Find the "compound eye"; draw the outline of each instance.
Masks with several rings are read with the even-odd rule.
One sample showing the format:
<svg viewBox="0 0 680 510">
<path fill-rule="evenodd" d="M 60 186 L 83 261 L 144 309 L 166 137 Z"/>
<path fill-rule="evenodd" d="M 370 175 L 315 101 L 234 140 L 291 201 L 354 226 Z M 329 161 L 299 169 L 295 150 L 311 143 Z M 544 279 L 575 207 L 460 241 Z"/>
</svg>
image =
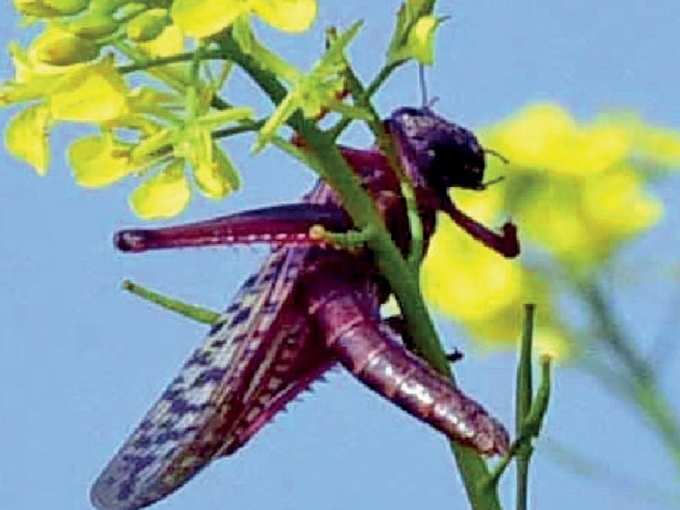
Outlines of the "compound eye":
<svg viewBox="0 0 680 510">
<path fill-rule="evenodd" d="M 433 144 L 427 153 L 432 157 L 428 173 L 431 184 L 443 191 L 451 187 L 457 187 L 475 189 L 479 188 L 483 180 L 484 172 L 484 159 L 483 154 L 472 151 L 469 147 L 454 143 L 438 142 Z"/>
</svg>

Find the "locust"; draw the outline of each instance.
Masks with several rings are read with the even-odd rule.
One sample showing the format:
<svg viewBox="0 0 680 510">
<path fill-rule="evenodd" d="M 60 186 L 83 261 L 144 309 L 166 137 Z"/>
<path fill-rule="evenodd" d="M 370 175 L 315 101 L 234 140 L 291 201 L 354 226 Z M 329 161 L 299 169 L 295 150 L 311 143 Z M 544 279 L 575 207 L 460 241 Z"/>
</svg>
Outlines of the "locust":
<svg viewBox="0 0 680 510">
<path fill-rule="evenodd" d="M 191 224 L 154 229 L 131 229 L 117 232 L 114 243 L 121 251 L 138 252 L 161 249 L 260 242 L 272 244 L 272 250 L 258 271 L 248 278 L 212 329 L 93 485 L 90 500 L 101 510 L 132 510 L 148 506 L 178 489 L 211 461 L 235 453 L 292 400 L 337 363 L 366 386 L 446 436 L 485 455 L 506 454 L 510 439 L 504 426 L 450 380 L 437 373 L 417 355 L 405 348 L 409 336 L 397 317 L 381 318 L 380 307 L 390 295 L 389 285 L 379 273 L 369 249 L 340 249 L 313 232 L 320 227 L 329 232 L 347 232 L 355 228 L 338 195 L 320 179 L 300 202 L 253 210 Z M 519 248 L 515 224 L 506 221 L 499 232 L 486 227 L 458 209 L 448 194 L 450 188 L 484 189 L 485 151 L 472 132 L 437 115 L 430 107 L 401 107 L 383 122 L 386 133 L 392 138 L 398 160 L 413 184 L 426 247 L 434 230 L 438 211 L 445 213 L 468 234 L 504 257 L 517 257 Z M 406 203 L 388 157 L 377 148 L 359 149 L 340 147 L 343 157 L 371 196 L 397 246 L 406 254 L 411 243 Z"/>
</svg>

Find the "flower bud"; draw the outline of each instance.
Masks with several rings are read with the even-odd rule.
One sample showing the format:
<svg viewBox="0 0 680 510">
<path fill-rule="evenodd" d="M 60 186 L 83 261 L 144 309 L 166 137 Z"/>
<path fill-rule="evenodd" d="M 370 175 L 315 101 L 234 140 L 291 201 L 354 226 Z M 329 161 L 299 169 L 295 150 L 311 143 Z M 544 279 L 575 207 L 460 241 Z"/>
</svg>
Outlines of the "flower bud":
<svg viewBox="0 0 680 510">
<path fill-rule="evenodd" d="M 95 39 L 107 36 L 116 31 L 120 24 L 108 15 L 100 13 L 89 13 L 67 25 L 67 30 L 76 36 L 87 39 Z"/>
<path fill-rule="evenodd" d="M 89 5 L 89 0 L 14 0 L 15 8 L 21 13 L 25 15 L 41 17 L 52 17 L 74 15 L 84 10 Z"/>
<path fill-rule="evenodd" d="M 34 41 L 32 48 L 32 53 L 40 62 L 51 65 L 64 66 L 87 62 L 95 59 L 99 54 L 100 47 L 93 42 L 76 36 L 64 30 L 48 30 Z"/>
<path fill-rule="evenodd" d="M 73 15 L 78 13 L 86 9 L 89 3 L 89 0 L 43 0 L 46 5 L 47 5 L 62 15 Z"/>
<path fill-rule="evenodd" d="M 162 32 L 170 23 L 167 9 L 157 8 L 145 11 L 127 23 L 127 34 L 129 39 L 136 42 L 144 42 L 152 40 L 159 36 Z"/>
</svg>

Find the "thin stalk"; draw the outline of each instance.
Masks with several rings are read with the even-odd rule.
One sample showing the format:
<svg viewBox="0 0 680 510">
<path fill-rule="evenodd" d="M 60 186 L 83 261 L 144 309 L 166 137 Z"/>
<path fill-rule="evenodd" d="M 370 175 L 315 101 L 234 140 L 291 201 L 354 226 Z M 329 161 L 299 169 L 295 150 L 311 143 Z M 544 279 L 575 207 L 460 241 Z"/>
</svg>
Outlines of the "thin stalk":
<svg viewBox="0 0 680 510">
<path fill-rule="evenodd" d="M 243 133 L 259 131 L 265 123 L 267 119 L 262 119 L 255 121 L 241 121 L 244 122 L 236 126 L 225 128 L 219 130 L 213 131 L 211 135 L 213 139 L 221 139 Z"/>
<path fill-rule="evenodd" d="M 288 119 L 288 123 L 306 142 L 306 146 L 323 165 L 323 176 L 341 197 L 344 205 L 357 227 L 361 229 L 372 228 L 377 233 L 370 240 L 369 247 L 375 255 L 378 267 L 390 284 L 399 303 L 409 331 L 423 356 L 434 368 L 447 377 L 451 377 L 450 366 L 439 341 L 420 292 L 419 283 L 393 241 L 371 199 L 364 190 L 340 153 L 332 138 L 308 121 L 298 112 Z M 480 490 L 478 480 L 488 476 L 488 468 L 480 456 L 472 450 L 453 443 L 452 448 L 473 510 L 501 510 L 497 493 Z M 248 55 L 242 52 L 235 42 L 227 38 L 221 42 L 225 56 L 241 67 L 271 99 L 276 105 L 286 96 L 286 90 L 273 74 L 264 69 Z"/>
<path fill-rule="evenodd" d="M 671 455 L 678 469 L 680 476 L 680 425 L 672 407 L 659 388 L 651 366 L 637 351 L 634 344 L 624 332 L 617 322 L 611 309 L 599 288 L 594 284 L 580 284 L 577 288 L 584 300 L 590 307 L 600 333 L 598 336 L 629 372 L 631 379 L 631 390 L 622 394 L 636 405 L 651 422 Z"/>
<path fill-rule="evenodd" d="M 535 305 L 528 303 L 525 307 L 525 317 L 520 354 L 520 360 L 517 373 L 516 388 L 515 427 L 517 438 L 524 434 L 523 428 L 524 422 L 530 411 L 533 397 L 532 367 L 533 333 Z M 527 510 L 529 465 L 532 449 L 531 443 L 527 442 L 518 449 L 516 463 L 516 510 Z"/>
<path fill-rule="evenodd" d="M 152 68 L 176 63 L 193 61 L 197 52 L 186 52 L 168 56 L 149 59 L 131 64 L 120 66 L 117 69 L 119 73 L 124 74 L 148 70 Z M 200 60 L 220 60 L 224 57 L 219 50 L 202 50 L 200 53 Z"/>
<path fill-rule="evenodd" d="M 634 346 L 625 335 L 615 319 L 612 311 L 600 288 L 594 283 L 579 284 L 578 290 L 581 296 L 591 309 L 598 328 L 601 332 L 602 339 L 617 356 L 633 376 L 640 381 L 654 379 L 653 371 L 646 361 L 639 355 Z"/>
</svg>

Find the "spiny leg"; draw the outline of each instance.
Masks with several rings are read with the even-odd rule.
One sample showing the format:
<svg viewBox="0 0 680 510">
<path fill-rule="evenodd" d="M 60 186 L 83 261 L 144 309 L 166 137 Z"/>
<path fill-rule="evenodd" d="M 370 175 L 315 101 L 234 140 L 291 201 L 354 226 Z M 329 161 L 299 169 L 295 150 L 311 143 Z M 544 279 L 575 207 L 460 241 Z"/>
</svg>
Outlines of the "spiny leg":
<svg viewBox="0 0 680 510">
<path fill-rule="evenodd" d="M 321 281 L 319 273 L 316 280 L 308 283 L 307 298 L 308 308 L 323 335 L 326 346 L 335 352 L 340 362 L 362 382 L 415 417 L 427 423 L 458 442 L 472 447 L 484 454 L 505 454 L 509 445 L 509 437 L 503 426 L 488 414 L 482 406 L 470 398 L 416 356 L 404 349 L 394 337 L 392 330 L 380 321 L 366 306 L 367 296 L 354 286 L 343 284 L 342 280 L 329 278 Z"/>
<path fill-rule="evenodd" d="M 128 252 L 140 252 L 149 250 L 247 243 L 298 244 L 323 244 L 323 240 L 316 239 L 308 233 L 313 225 L 320 225 L 332 231 L 345 231 L 352 225 L 345 212 L 337 206 L 305 203 L 269 207 L 248 211 L 204 221 L 171 227 L 152 229 L 136 229 L 122 230 L 115 234 L 114 243 L 118 249 Z"/>
</svg>

